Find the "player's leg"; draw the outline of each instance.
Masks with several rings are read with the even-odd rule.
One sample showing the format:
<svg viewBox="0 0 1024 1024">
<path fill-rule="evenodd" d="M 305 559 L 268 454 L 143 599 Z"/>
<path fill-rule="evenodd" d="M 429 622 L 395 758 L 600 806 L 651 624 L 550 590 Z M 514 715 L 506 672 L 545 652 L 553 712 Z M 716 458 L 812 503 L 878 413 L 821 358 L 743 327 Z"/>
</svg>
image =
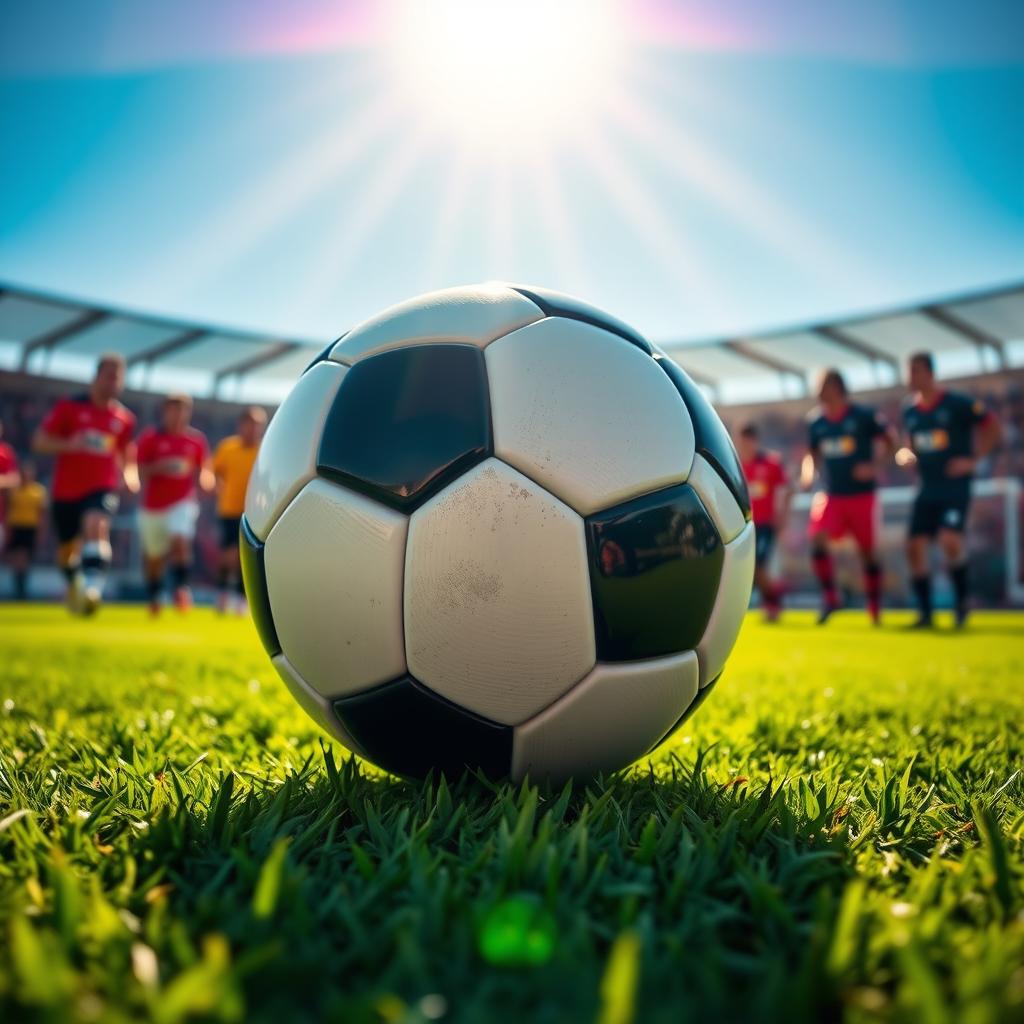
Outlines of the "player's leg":
<svg viewBox="0 0 1024 1024">
<path fill-rule="evenodd" d="M 770 564 L 774 543 L 774 528 L 770 525 L 755 526 L 755 567 L 754 582 L 759 591 L 766 620 L 770 622 L 777 621 L 781 608 L 782 589 L 772 577 Z"/>
<path fill-rule="evenodd" d="M 168 522 L 170 551 L 171 577 L 175 606 L 182 612 L 189 610 L 192 605 L 192 595 L 189 583 L 189 577 L 192 558 L 192 546 L 198 514 L 198 505 L 190 500 L 179 503 L 169 510 L 167 518 Z"/>
<path fill-rule="evenodd" d="M 850 512 L 848 527 L 857 545 L 861 561 L 863 574 L 866 606 L 869 617 L 874 625 L 880 624 L 882 581 L 882 570 L 878 552 L 878 503 L 875 493 L 858 496 L 850 502 Z"/>
<path fill-rule="evenodd" d="M 81 565 L 84 581 L 83 612 L 90 615 L 96 610 L 101 602 L 112 559 L 112 549 L 110 541 L 111 515 L 102 507 L 91 507 L 86 509 L 82 521 L 83 541 L 81 551 Z"/>
<path fill-rule="evenodd" d="M 57 540 L 57 564 L 65 578 L 66 584 L 65 601 L 69 611 L 74 615 L 80 612 L 84 587 L 81 569 L 81 546 L 82 508 L 80 500 L 53 501 L 51 513 Z"/>
<path fill-rule="evenodd" d="M 929 545 L 936 532 L 933 506 L 919 494 L 915 499 L 911 514 L 906 549 L 906 553 L 911 579 L 911 585 L 918 608 L 918 617 L 912 628 L 931 628 L 933 611 L 932 594 L 932 581 L 928 563 L 929 559 Z"/>
<path fill-rule="evenodd" d="M 955 624 L 958 629 L 965 624 L 969 610 L 969 594 L 968 563 L 965 540 L 962 529 L 947 526 L 940 529 L 938 536 L 938 542 L 944 556 L 946 566 L 954 591 L 954 608 Z"/>
<path fill-rule="evenodd" d="M 813 499 L 809 527 L 809 534 L 812 568 L 822 590 L 822 605 L 818 620 L 819 625 L 823 625 L 839 606 L 838 594 L 835 585 L 834 566 L 829 542 L 831 537 L 838 529 L 836 499 L 819 492 Z"/>
<path fill-rule="evenodd" d="M 227 611 L 231 601 L 233 587 L 240 576 L 238 541 L 239 520 L 223 517 L 219 520 L 220 536 L 220 544 L 218 568 L 218 610 L 222 613 Z"/>
<path fill-rule="evenodd" d="M 139 513 L 139 535 L 143 553 L 149 611 L 155 617 L 161 612 L 166 560 L 169 544 L 169 539 L 165 512 L 142 509 Z"/>
<path fill-rule="evenodd" d="M 196 536 L 196 523 L 199 518 L 199 505 L 194 501 L 189 500 L 181 502 L 169 509 L 167 515 L 167 526 L 170 537 L 171 585 L 174 591 L 174 606 L 180 611 L 187 611 L 194 601 L 187 581 L 193 558 L 193 542 Z"/>
<path fill-rule="evenodd" d="M 14 531 L 10 555 L 11 567 L 14 579 L 15 598 L 19 601 L 27 601 L 27 586 L 35 534 L 34 529 L 25 528 Z"/>
<path fill-rule="evenodd" d="M 174 604 L 179 611 L 184 612 L 190 609 L 192 605 L 192 598 L 190 584 L 191 544 L 189 538 L 179 535 L 171 536 L 170 555 L 170 573 Z"/>
</svg>

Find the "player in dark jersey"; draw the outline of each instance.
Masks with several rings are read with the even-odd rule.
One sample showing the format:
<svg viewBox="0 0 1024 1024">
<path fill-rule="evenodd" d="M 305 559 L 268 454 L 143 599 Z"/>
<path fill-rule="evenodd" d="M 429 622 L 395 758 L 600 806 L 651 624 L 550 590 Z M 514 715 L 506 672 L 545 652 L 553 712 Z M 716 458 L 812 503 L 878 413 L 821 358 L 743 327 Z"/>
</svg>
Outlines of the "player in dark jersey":
<svg viewBox="0 0 1024 1024">
<path fill-rule="evenodd" d="M 68 581 L 68 607 L 74 612 L 92 613 L 98 607 L 111 557 L 110 522 L 119 505 L 119 491 L 124 484 L 136 489 L 133 441 L 136 417 L 117 400 L 124 387 L 125 361 L 119 354 L 101 356 L 93 382 L 86 393 L 58 401 L 35 434 L 32 447 L 38 454 L 56 456 L 52 492 L 52 512 L 58 540 L 58 561 Z"/>
<path fill-rule="evenodd" d="M 813 569 L 823 591 L 823 602 L 818 624 L 823 624 L 839 606 L 830 544 L 851 534 L 857 544 L 863 567 L 867 611 L 876 626 L 880 619 L 881 593 L 881 569 L 877 554 L 877 534 L 876 465 L 881 452 L 891 456 L 895 448 L 893 433 L 876 411 L 866 406 L 851 403 L 843 376 L 837 369 L 828 369 L 822 374 L 818 390 L 820 405 L 809 414 L 808 455 L 804 463 L 803 484 L 810 487 L 816 469 L 823 478 L 825 489 L 813 498 L 809 526 Z"/>
<path fill-rule="evenodd" d="M 737 447 L 750 494 L 752 517 L 755 530 L 755 565 L 754 582 L 760 594 L 766 620 L 776 622 L 780 613 L 784 587 L 771 573 L 771 559 L 776 539 L 783 529 L 788 518 L 791 488 L 779 454 L 761 448 L 759 429 L 755 423 L 746 423 L 737 435 Z"/>
<path fill-rule="evenodd" d="M 931 353 L 922 352 L 912 355 L 908 363 L 908 382 L 912 392 L 902 414 L 909 450 L 901 450 L 901 463 L 917 465 L 920 487 L 913 506 L 908 532 L 907 555 L 920 614 L 914 628 L 929 628 L 932 624 L 932 592 L 928 553 L 930 541 L 938 540 L 954 590 L 956 626 L 964 626 L 968 611 L 968 563 L 964 539 L 975 461 L 990 454 L 1002 435 L 997 419 L 981 402 L 964 394 L 941 390 L 936 381 Z"/>
</svg>

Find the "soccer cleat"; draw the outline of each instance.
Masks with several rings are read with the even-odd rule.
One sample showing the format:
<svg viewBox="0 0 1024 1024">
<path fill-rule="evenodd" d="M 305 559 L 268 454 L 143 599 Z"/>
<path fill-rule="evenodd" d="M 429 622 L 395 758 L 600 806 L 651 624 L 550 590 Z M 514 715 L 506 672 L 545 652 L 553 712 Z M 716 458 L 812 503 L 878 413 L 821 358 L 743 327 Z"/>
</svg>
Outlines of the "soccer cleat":
<svg viewBox="0 0 1024 1024">
<path fill-rule="evenodd" d="M 967 620 L 969 615 L 970 609 L 966 602 L 955 605 L 954 611 L 954 628 L 958 630 L 966 628 Z"/>
<path fill-rule="evenodd" d="M 75 615 L 82 614 L 83 608 L 84 586 L 84 579 L 81 572 L 76 572 L 69 581 L 65 597 L 65 602 L 69 612 Z"/>
<path fill-rule="evenodd" d="M 777 623 L 780 617 L 781 609 L 779 605 L 773 603 L 764 605 L 764 622 L 772 624 Z"/>
<path fill-rule="evenodd" d="M 151 618 L 156 618 L 160 616 L 162 609 L 162 605 L 159 599 L 154 599 L 149 602 L 148 607 Z"/>
<path fill-rule="evenodd" d="M 97 611 L 102 601 L 102 592 L 99 586 L 94 584 L 90 584 L 85 586 L 82 596 L 81 603 L 81 614 L 86 617 L 91 616 Z"/>
<path fill-rule="evenodd" d="M 188 586 L 180 586 L 175 589 L 173 599 L 175 608 L 181 613 L 189 612 L 193 604 L 192 592 Z"/>
<path fill-rule="evenodd" d="M 838 602 L 830 601 L 826 601 L 822 606 L 817 621 L 818 626 L 825 625 L 833 613 L 839 610 L 839 606 Z"/>
<path fill-rule="evenodd" d="M 920 615 L 916 620 L 905 628 L 911 631 L 916 631 L 931 630 L 934 625 L 931 615 Z"/>
<path fill-rule="evenodd" d="M 881 624 L 881 610 L 879 605 L 875 604 L 869 604 L 867 610 L 870 622 L 875 627 L 879 627 Z"/>
</svg>

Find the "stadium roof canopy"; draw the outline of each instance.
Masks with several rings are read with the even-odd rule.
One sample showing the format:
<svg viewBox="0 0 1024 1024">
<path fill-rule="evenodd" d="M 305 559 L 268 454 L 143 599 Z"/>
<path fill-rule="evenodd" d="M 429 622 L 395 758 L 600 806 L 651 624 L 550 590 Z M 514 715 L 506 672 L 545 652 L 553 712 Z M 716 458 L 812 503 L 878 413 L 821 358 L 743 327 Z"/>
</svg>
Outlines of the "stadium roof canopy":
<svg viewBox="0 0 1024 1024">
<path fill-rule="evenodd" d="M 887 312 L 777 332 L 699 342 L 661 344 L 718 403 L 762 402 L 807 396 L 817 371 L 826 365 L 841 368 L 854 391 L 896 384 L 905 356 L 921 348 L 934 352 L 940 377 L 966 376 L 1024 365 L 1024 282 L 1015 286 Z M 101 352 L 118 351 L 127 357 L 129 387 L 150 392 L 186 391 L 196 396 L 230 401 L 274 403 L 281 401 L 298 375 L 328 340 L 303 340 L 247 333 L 97 306 L 0 285 L 0 369 L 72 380 L 89 380 Z"/>
</svg>

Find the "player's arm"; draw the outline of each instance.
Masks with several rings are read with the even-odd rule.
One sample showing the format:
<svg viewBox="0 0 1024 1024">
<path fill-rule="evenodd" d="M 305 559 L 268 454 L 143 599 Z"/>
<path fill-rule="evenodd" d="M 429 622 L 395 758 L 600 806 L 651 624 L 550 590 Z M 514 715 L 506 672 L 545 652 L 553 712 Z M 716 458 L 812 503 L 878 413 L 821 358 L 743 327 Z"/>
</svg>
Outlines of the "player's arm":
<svg viewBox="0 0 1024 1024">
<path fill-rule="evenodd" d="M 198 463 L 197 484 L 202 493 L 211 493 L 216 487 L 216 476 L 213 466 L 214 459 L 211 457 L 207 443 L 204 438 Z"/>
<path fill-rule="evenodd" d="M 20 473 L 18 465 L 16 461 L 13 457 L 9 457 L 5 453 L 0 455 L 0 491 L 17 487 L 20 483 Z"/>
<path fill-rule="evenodd" d="M 998 418 L 988 410 L 975 429 L 974 447 L 976 460 L 983 459 L 990 455 L 1001 441 L 1003 435 L 1002 426 Z"/>
<path fill-rule="evenodd" d="M 134 441 L 128 441 L 119 454 L 120 470 L 125 489 L 130 493 L 138 493 L 144 481 L 142 477 L 137 456 L 137 447 Z"/>
<path fill-rule="evenodd" d="M 78 450 L 79 446 L 75 435 L 70 433 L 69 426 L 65 416 L 65 405 L 59 401 L 34 434 L 31 443 L 31 449 L 36 454 L 47 456 L 56 456 Z"/>
<path fill-rule="evenodd" d="M 1002 438 L 1002 431 L 1000 422 L 991 411 L 986 409 L 982 402 L 974 401 L 966 412 L 970 424 L 973 429 L 973 454 L 969 456 L 959 456 L 950 459 L 946 467 L 947 475 L 953 477 L 972 476 L 978 461 L 988 457 Z"/>
<path fill-rule="evenodd" d="M 813 486 L 815 478 L 820 468 L 820 452 L 816 445 L 812 445 L 805 454 L 801 462 L 800 481 L 800 485 L 802 489 L 807 490 Z"/>
</svg>

